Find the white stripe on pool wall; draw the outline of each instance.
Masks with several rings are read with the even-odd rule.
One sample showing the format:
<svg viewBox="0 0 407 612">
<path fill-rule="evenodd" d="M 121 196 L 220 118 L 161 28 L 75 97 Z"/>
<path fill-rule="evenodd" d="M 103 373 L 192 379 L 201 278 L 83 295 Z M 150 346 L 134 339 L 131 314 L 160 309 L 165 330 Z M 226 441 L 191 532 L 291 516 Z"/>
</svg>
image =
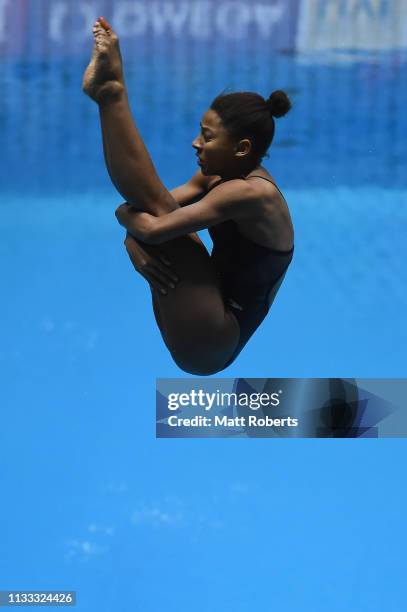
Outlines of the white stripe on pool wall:
<svg viewBox="0 0 407 612">
<path fill-rule="evenodd" d="M 299 13 L 296 47 L 299 52 L 308 52 L 333 49 L 388 50 L 407 48 L 407 2 L 400 0 L 302 0 Z"/>
</svg>

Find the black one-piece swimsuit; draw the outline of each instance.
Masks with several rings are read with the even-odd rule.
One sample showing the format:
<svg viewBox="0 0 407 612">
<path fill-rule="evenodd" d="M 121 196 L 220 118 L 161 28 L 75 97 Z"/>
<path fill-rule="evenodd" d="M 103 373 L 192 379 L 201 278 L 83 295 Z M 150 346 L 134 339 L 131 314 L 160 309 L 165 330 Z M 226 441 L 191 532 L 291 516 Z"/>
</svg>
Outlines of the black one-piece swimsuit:
<svg viewBox="0 0 407 612">
<path fill-rule="evenodd" d="M 217 270 L 220 279 L 222 292 L 227 308 L 231 310 L 239 323 L 240 331 L 239 343 L 225 367 L 229 366 L 235 359 L 266 316 L 293 257 L 294 247 L 288 251 L 278 250 L 262 246 L 256 243 L 242 234 L 233 220 L 227 220 L 208 229 L 213 242 L 213 248 L 211 258 Z M 257 175 L 252 175 L 246 178 L 258 177 L 271 182 L 280 191 L 273 181 L 265 177 Z M 209 191 L 225 181 L 221 179 L 210 187 Z"/>
</svg>

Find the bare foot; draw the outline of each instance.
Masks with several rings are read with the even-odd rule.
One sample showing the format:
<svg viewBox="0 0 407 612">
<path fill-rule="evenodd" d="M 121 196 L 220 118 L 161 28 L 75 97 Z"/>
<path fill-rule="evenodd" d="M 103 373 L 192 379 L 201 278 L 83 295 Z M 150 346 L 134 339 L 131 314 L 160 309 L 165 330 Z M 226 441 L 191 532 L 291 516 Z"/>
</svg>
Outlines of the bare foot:
<svg viewBox="0 0 407 612">
<path fill-rule="evenodd" d="M 83 79 L 83 91 L 90 97 L 98 103 L 102 103 L 117 99 L 121 96 L 125 88 L 124 83 L 122 63 L 118 38 L 104 18 L 100 17 L 95 23 L 93 28 L 94 44 L 91 60 L 85 71 Z"/>
</svg>

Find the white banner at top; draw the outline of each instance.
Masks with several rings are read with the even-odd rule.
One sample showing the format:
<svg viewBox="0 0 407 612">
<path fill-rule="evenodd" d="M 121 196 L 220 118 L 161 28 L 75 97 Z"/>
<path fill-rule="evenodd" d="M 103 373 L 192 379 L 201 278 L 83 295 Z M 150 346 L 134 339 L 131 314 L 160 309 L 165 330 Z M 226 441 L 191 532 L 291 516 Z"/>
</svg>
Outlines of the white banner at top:
<svg viewBox="0 0 407 612">
<path fill-rule="evenodd" d="M 407 48 L 407 0 L 302 0 L 299 16 L 296 47 L 299 52 L 308 52 L 335 49 L 388 50 Z"/>
</svg>

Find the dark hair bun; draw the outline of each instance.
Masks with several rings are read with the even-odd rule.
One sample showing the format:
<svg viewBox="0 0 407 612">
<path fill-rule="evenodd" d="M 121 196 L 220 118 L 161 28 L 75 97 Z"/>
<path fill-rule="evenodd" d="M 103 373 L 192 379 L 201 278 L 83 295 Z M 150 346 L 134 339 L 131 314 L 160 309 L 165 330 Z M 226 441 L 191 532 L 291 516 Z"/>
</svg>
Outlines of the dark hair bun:
<svg viewBox="0 0 407 612">
<path fill-rule="evenodd" d="M 287 95 L 284 91 L 280 90 L 275 90 L 270 96 L 266 102 L 270 110 L 272 116 L 277 118 L 285 115 L 291 108 L 291 103 Z"/>
</svg>

